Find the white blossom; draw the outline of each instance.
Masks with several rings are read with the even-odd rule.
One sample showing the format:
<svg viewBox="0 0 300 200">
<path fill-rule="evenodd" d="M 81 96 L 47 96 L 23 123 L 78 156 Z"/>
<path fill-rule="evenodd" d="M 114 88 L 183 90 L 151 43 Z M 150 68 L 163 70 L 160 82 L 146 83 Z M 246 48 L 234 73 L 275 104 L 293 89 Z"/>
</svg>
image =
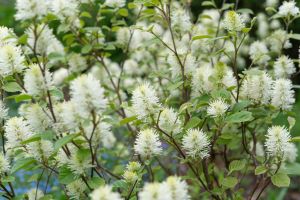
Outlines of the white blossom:
<svg viewBox="0 0 300 200">
<path fill-rule="evenodd" d="M 159 127 L 163 130 L 169 134 L 173 133 L 174 134 L 179 134 L 182 128 L 182 123 L 178 115 L 173 108 L 166 108 L 160 113 L 159 122 Z"/>
<path fill-rule="evenodd" d="M 229 31 L 234 31 L 238 32 L 245 28 L 244 20 L 242 16 L 234 11 L 227 11 L 225 14 L 225 18 L 223 22 L 225 29 L 227 29 Z"/>
<path fill-rule="evenodd" d="M 17 44 L 17 38 L 13 30 L 9 28 L 2 26 L 0 26 L 0 46 L 2 46 L 6 44 L 15 45 Z"/>
<path fill-rule="evenodd" d="M 79 2 L 78 2 L 75 0 L 52 0 L 51 3 L 50 8 L 54 15 L 55 15 L 64 23 L 72 26 L 79 27 L 79 21 L 78 17 L 79 13 Z"/>
<path fill-rule="evenodd" d="M 73 151 L 72 152 L 70 159 L 68 161 L 68 166 L 72 171 L 75 175 L 79 176 L 85 173 L 86 171 L 87 170 L 92 167 L 91 160 L 91 158 L 78 149 Z"/>
<path fill-rule="evenodd" d="M 284 158 L 289 152 L 287 150 L 289 149 L 287 148 L 290 144 L 290 142 L 289 142 L 291 138 L 290 134 L 286 128 L 281 126 L 273 126 L 268 129 L 268 131 L 266 137 L 265 145 L 267 154 L 272 157 Z"/>
<path fill-rule="evenodd" d="M 47 161 L 54 151 L 53 145 L 51 141 L 41 139 L 43 140 L 35 141 L 37 142 L 32 142 L 27 145 L 29 154 L 38 161 L 43 162 Z"/>
<path fill-rule="evenodd" d="M 87 67 L 87 62 L 85 58 L 79 54 L 73 53 L 72 53 L 68 59 L 68 65 L 71 67 L 69 68 L 71 72 L 80 72 L 86 69 Z"/>
<path fill-rule="evenodd" d="M 289 143 L 285 148 L 285 160 L 291 163 L 295 162 L 295 161 L 297 157 L 297 153 L 298 149 L 296 145 L 293 143 Z"/>
<path fill-rule="evenodd" d="M 27 91 L 28 94 L 35 96 L 42 96 L 46 94 L 47 90 L 49 90 L 52 86 L 52 75 L 46 67 L 44 74 L 42 72 L 40 68 L 39 64 L 33 64 L 29 66 L 29 67 L 26 71 L 24 77 L 24 86 Z"/>
<path fill-rule="evenodd" d="M 32 129 L 38 132 L 42 132 L 49 128 L 51 124 L 51 120 L 50 113 L 47 109 L 43 108 L 37 104 L 29 104 L 31 105 L 27 105 L 24 109 L 24 116 L 27 120 L 29 124 Z"/>
<path fill-rule="evenodd" d="M 31 19 L 35 17 L 41 18 L 43 16 L 47 14 L 48 10 L 47 4 L 46 1 L 34 0 L 17 0 L 16 3 L 16 7 L 17 11 L 15 15 L 15 18 L 18 20 L 24 20 Z"/>
<path fill-rule="evenodd" d="M 183 147 L 186 151 L 187 155 L 193 158 L 199 158 L 203 159 L 209 157 L 210 146 L 210 142 L 208 137 L 207 136 L 202 130 L 196 129 L 189 129 L 185 135 L 184 134 L 182 142 L 183 146 Z"/>
<path fill-rule="evenodd" d="M 142 190 L 139 194 L 139 199 L 142 200 L 172 200 L 172 195 L 169 186 L 165 183 L 158 183 L 154 182 L 156 183 L 146 183 Z"/>
<path fill-rule="evenodd" d="M 107 100 L 104 96 L 104 90 L 101 86 L 99 81 L 94 78 L 91 74 L 87 75 L 84 74 L 72 81 L 70 86 L 71 92 L 71 99 L 73 103 L 77 106 L 76 111 L 83 117 L 87 117 L 93 112 L 97 112 L 95 113 L 101 112 L 105 109 L 107 104 Z"/>
<path fill-rule="evenodd" d="M 285 110 L 290 110 L 295 101 L 294 92 L 292 89 L 292 84 L 290 80 L 286 79 L 279 79 L 275 81 L 274 82 L 272 92 L 272 97 L 271 104 L 276 107 Z"/>
<path fill-rule="evenodd" d="M 140 120 L 141 119 L 142 119 L 151 114 L 152 114 L 157 111 L 157 110 L 160 106 L 158 96 L 157 98 L 156 92 L 152 86 L 151 87 L 149 83 L 144 83 L 136 88 L 133 92 L 132 101 L 134 111 Z"/>
<path fill-rule="evenodd" d="M 3 46 L 0 46 L 0 75 L 5 76 L 12 75 L 13 73 L 17 73 L 22 72 L 25 67 L 25 58 L 23 55 L 20 47 L 9 44 L 7 44 Z"/>
<path fill-rule="evenodd" d="M 277 29 L 279 30 L 275 30 L 267 39 L 267 43 L 269 44 L 270 48 L 273 52 L 279 53 L 283 50 L 281 49 L 287 49 L 292 47 L 292 45 L 289 39 L 289 36 L 287 32 L 281 29 Z"/>
<path fill-rule="evenodd" d="M 146 129 L 139 132 L 136 138 L 134 148 L 135 152 L 143 157 L 147 158 L 155 156 L 161 154 L 162 150 L 161 143 L 159 140 L 159 136 L 154 130 L 150 129 Z"/>
<path fill-rule="evenodd" d="M 209 116 L 216 117 L 220 117 L 224 116 L 224 115 L 228 109 L 229 107 L 229 105 L 223 100 L 225 99 L 220 98 L 215 100 L 214 100 L 210 102 L 208 107 L 207 109 L 207 113 Z"/>
<path fill-rule="evenodd" d="M 71 199 L 79 200 L 85 198 L 84 192 L 87 188 L 87 187 L 84 182 L 79 179 L 77 180 L 76 180 L 66 185 L 67 194 L 71 197 Z"/>
<path fill-rule="evenodd" d="M 268 51 L 269 52 L 265 43 L 260 41 L 256 41 L 250 45 L 249 53 L 250 55 L 251 60 L 252 58 L 253 63 L 255 63 L 259 65 L 267 65 L 269 60 L 270 60 L 270 56 L 268 55 Z"/>
<path fill-rule="evenodd" d="M 68 76 L 69 74 L 68 70 L 64 68 L 61 68 L 59 69 L 55 71 L 54 70 L 53 77 L 53 84 L 57 86 L 61 85 Z"/>
<path fill-rule="evenodd" d="M 8 110 L 5 105 L 3 101 L 0 100 L 0 120 L 3 120 L 8 118 Z"/>
<path fill-rule="evenodd" d="M 5 125 L 5 136 L 7 140 L 7 144 L 8 148 L 13 148 L 18 146 L 32 135 L 32 131 L 29 126 L 27 122 L 21 117 L 13 117 L 8 120 Z"/>
<path fill-rule="evenodd" d="M 122 200 L 122 199 L 119 193 L 115 192 L 112 191 L 112 187 L 108 185 L 104 185 L 106 186 L 101 186 L 93 191 L 90 195 L 91 199 L 92 200 Z"/>
<path fill-rule="evenodd" d="M 280 7 L 279 8 L 278 14 L 283 17 L 287 17 L 292 16 L 294 17 L 298 15 L 299 13 L 299 9 L 296 5 L 296 2 L 292 0 L 293 1 L 284 1 Z"/>
<path fill-rule="evenodd" d="M 8 158 L 7 160 L 7 156 L 6 158 L 3 153 L 0 153 L 0 174 L 1 176 L 8 172 L 9 172 L 10 168 L 10 164 Z"/>
<path fill-rule="evenodd" d="M 180 179 L 182 178 L 175 176 L 171 176 L 166 179 L 166 183 L 170 189 L 172 198 L 172 200 L 189 200 L 190 198 L 189 194 L 188 193 L 188 186 L 186 182 Z"/>
<path fill-rule="evenodd" d="M 243 83 L 241 89 L 241 96 L 245 98 L 249 99 L 256 103 L 268 104 L 270 100 L 271 96 L 273 80 L 271 78 L 266 72 L 257 70 L 248 71 L 251 72 L 247 74 L 243 81 Z"/>
<path fill-rule="evenodd" d="M 172 13 L 171 17 L 172 25 L 174 29 L 180 31 L 182 33 L 184 33 L 190 31 L 192 26 L 191 19 L 188 12 L 186 10 L 182 9 L 175 8 Z"/>
<path fill-rule="evenodd" d="M 291 59 L 287 56 L 282 56 L 278 58 L 277 59 L 274 64 L 274 71 L 276 78 L 288 78 L 293 74 L 297 71 L 296 70 L 293 60 Z"/>
<path fill-rule="evenodd" d="M 210 80 L 209 77 L 213 75 L 213 68 L 208 64 L 203 64 L 198 68 L 197 68 L 193 74 L 192 81 L 192 87 L 193 93 L 194 95 L 198 95 L 203 93 L 207 93 L 211 91 L 212 90 L 214 85 L 213 84 Z"/>
</svg>

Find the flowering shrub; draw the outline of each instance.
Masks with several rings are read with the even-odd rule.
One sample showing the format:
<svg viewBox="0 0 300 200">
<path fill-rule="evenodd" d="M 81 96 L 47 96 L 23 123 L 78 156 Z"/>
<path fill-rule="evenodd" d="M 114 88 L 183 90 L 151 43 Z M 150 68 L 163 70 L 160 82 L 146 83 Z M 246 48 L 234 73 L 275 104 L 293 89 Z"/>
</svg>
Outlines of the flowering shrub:
<svg viewBox="0 0 300 200">
<path fill-rule="evenodd" d="M 275 0 L 268 0 L 265 4 L 267 12 L 255 14 L 248 8 L 239 8 L 238 3 L 217 3 L 213 0 L 201 2 L 205 10 L 198 16 L 192 16 L 189 1 L 182 3 L 175 1 L 153 0 L 136 0 L 129 2 L 122 0 L 54 0 L 50 1 L 30 0 L 17 0 L 15 17 L 25 33 L 17 36 L 12 29 L 0 26 L 0 64 L 1 86 L 0 117 L 2 121 L 2 150 L 0 154 L 0 186 L 2 198 L 11 199 L 58 199 L 127 200 L 132 199 L 153 200 L 226 199 L 258 199 L 267 194 L 268 187 L 288 187 L 290 183 L 289 175 L 293 175 L 289 168 L 297 158 L 297 148 L 293 142 L 299 141 L 299 137 L 291 138 L 290 131 L 295 123 L 295 115 L 292 111 L 295 100 L 292 79 L 298 72 L 296 68 L 297 60 L 286 54 L 286 50 L 292 47 L 291 39 L 300 40 L 300 35 L 292 32 L 290 25 L 300 16 L 299 9 L 294 1 L 285 1 L 281 5 Z M 289 122 L 287 126 L 280 126 L 274 122 L 281 115 Z M 17 113 L 12 113 L 13 105 L 17 105 Z"/>
</svg>

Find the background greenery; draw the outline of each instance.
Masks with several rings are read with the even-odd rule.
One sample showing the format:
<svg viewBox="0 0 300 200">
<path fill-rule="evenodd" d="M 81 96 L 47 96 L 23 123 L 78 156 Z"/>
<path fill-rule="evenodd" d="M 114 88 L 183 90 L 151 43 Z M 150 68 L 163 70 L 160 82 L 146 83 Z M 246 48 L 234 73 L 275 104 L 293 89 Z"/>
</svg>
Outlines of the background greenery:
<svg viewBox="0 0 300 200">
<path fill-rule="evenodd" d="M 22 35 L 22 29 L 14 19 L 14 12 L 15 14 L 14 6 L 15 0 L 0 0 L 0 26 L 5 26 L 13 28 L 17 34 Z M 274 199 L 278 200 L 283 199 L 300 199 L 300 181 L 299 176 L 293 178 L 295 183 L 297 183 L 288 189 L 271 189 L 268 199 Z M 296 89 L 296 104 L 294 108 L 296 115 L 296 124 L 291 132 L 293 136 L 300 136 L 300 89 Z M 244 7 L 252 9 L 256 13 L 264 10 L 263 0 L 239 0 L 239 7 Z M 288 55 L 295 59 L 299 57 L 299 49 L 298 51 L 300 45 L 299 41 L 292 41 L 293 45 L 293 49 L 289 49 Z M 193 0 L 191 6 L 192 11 L 194 14 L 194 16 L 199 16 L 198 15 L 202 10 L 201 4 L 202 0 Z M 275 124 L 286 125 L 288 124 L 287 120 L 287 116 L 280 115 L 274 122 Z M 300 18 L 294 22 L 291 29 L 296 33 L 300 33 Z M 297 172 L 300 176 L 300 154 L 297 159 L 297 164 L 293 165 L 293 170 Z M 300 77 L 298 74 L 293 80 L 294 84 L 300 85 Z M 300 5 L 300 0 L 296 0 L 299 7 Z M 217 4 L 219 2 L 222 0 L 216 0 Z M 298 145 L 299 153 L 300 151 L 300 145 Z M 225 2 L 236 2 L 234 1 L 227 1 Z M 11 105 L 10 108 L 14 107 L 14 105 Z M 14 108 L 10 111 L 14 112 Z"/>
</svg>

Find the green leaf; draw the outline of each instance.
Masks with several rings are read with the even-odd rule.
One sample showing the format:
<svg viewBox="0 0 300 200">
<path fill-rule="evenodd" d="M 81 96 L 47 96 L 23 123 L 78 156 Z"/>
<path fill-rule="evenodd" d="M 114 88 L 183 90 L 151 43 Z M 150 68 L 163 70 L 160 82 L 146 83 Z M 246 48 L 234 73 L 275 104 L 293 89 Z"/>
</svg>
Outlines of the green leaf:
<svg viewBox="0 0 300 200">
<path fill-rule="evenodd" d="M 201 5 L 204 6 L 211 6 L 215 8 L 216 8 L 215 2 L 214 4 L 212 1 L 203 1 Z"/>
<path fill-rule="evenodd" d="M 121 126 L 136 120 L 137 118 L 136 114 L 135 116 L 128 117 L 121 120 L 120 123 Z"/>
<path fill-rule="evenodd" d="M 289 38 L 297 40 L 300 40 L 300 34 L 289 34 Z"/>
<path fill-rule="evenodd" d="M 227 177 L 225 178 L 221 181 L 221 185 L 226 188 L 234 188 L 238 182 L 237 178 L 233 177 Z"/>
<path fill-rule="evenodd" d="M 13 95 L 6 98 L 7 99 L 14 99 L 16 103 L 18 103 L 22 101 L 29 100 L 31 100 L 32 97 L 30 95 L 24 94 L 20 94 L 18 95 Z"/>
<path fill-rule="evenodd" d="M 246 8 L 241 8 L 243 9 L 238 9 L 237 12 L 239 13 L 252 14 L 253 16 L 254 12 L 250 9 Z"/>
<path fill-rule="evenodd" d="M 250 32 L 251 30 L 251 28 L 243 28 L 242 30 L 243 34 L 244 32 L 245 34 Z"/>
<path fill-rule="evenodd" d="M 280 173 L 277 173 L 271 177 L 271 180 L 274 185 L 278 187 L 288 187 L 290 184 L 290 179 L 288 175 L 284 173 L 278 172 Z"/>
<path fill-rule="evenodd" d="M 79 133 L 77 134 L 71 134 L 59 139 L 59 140 L 56 141 L 54 145 L 54 149 L 57 150 L 55 151 L 60 150 L 58 149 L 70 142 L 74 139 L 80 135 Z"/>
<path fill-rule="evenodd" d="M 120 10 L 119 8 L 118 14 L 124 17 L 127 17 L 128 15 L 128 10 L 125 8 L 121 8 Z"/>
<path fill-rule="evenodd" d="M 201 121 L 201 119 L 197 117 L 192 117 L 188 122 L 185 127 L 186 129 L 190 129 L 196 127 Z"/>
<path fill-rule="evenodd" d="M 198 40 L 203 39 L 212 38 L 212 36 L 210 35 L 197 35 L 199 36 L 195 36 L 191 39 L 194 41 L 194 40 Z"/>
<path fill-rule="evenodd" d="M 286 174 L 291 175 L 295 175 L 299 176 L 300 174 L 300 163 L 288 163 L 287 165 L 286 163 L 285 170 Z"/>
<path fill-rule="evenodd" d="M 23 145 L 31 143 L 37 141 L 41 140 L 41 135 L 35 135 L 33 136 L 28 139 L 21 142 L 22 145 L 23 143 Z"/>
<path fill-rule="evenodd" d="M 255 171 L 255 175 L 259 175 L 264 173 L 267 172 L 268 169 L 264 166 L 259 166 L 257 167 L 256 167 Z"/>
<path fill-rule="evenodd" d="M 242 110 L 251 104 L 251 102 L 247 100 L 244 100 L 240 101 L 233 106 L 232 110 L 233 112 L 237 112 Z"/>
<path fill-rule="evenodd" d="M 179 82 L 174 83 L 168 86 L 167 89 L 171 91 L 176 89 L 181 86 L 184 82 L 183 81 L 179 81 Z"/>
<path fill-rule="evenodd" d="M 19 37 L 18 42 L 19 44 L 24 45 L 27 43 L 28 35 L 27 34 L 23 34 L 23 35 Z"/>
<path fill-rule="evenodd" d="M 231 162 L 229 166 L 229 174 L 230 174 L 234 171 L 239 171 L 245 168 L 246 162 L 245 160 L 235 160 Z"/>
<path fill-rule="evenodd" d="M 22 91 L 22 88 L 15 82 L 8 82 L 7 84 L 6 82 L 2 88 L 7 92 L 17 92 Z"/>
<path fill-rule="evenodd" d="M 10 182 L 14 182 L 15 181 L 15 177 L 11 176 L 6 176 L 2 178 L 1 177 L 1 182 L 6 183 Z"/>
<path fill-rule="evenodd" d="M 253 120 L 253 117 L 251 112 L 247 111 L 240 111 L 242 112 L 235 113 L 228 116 L 225 121 L 229 123 L 239 123 Z"/>
<path fill-rule="evenodd" d="M 81 17 L 92 18 L 91 14 L 88 12 L 85 11 L 81 13 L 80 16 Z"/>
<path fill-rule="evenodd" d="M 85 45 L 81 50 L 81 53 L 85 54 L 89 53 L 92 49 L 92 45 L 88 44 L 89 45 Z"/>
<path fill-rule="evenodd" d="M 75 181 L 75 177 L 70 169 L 65 166 L 63 167 L 61 167 L 59 171 L 59 175 L 58 177 L 59 183 L 64 184 L 68 184 L 74 181 Z"/>
<path fill-rule="evenodd" d="M 99 177 L 93 177 L 92 179 L 88 180 L 88 185 L 93 189 L 95 189 L 105 184 L 105 180 Z"/>
<path fill-rule="evenodd" d="M 31 164 L 35 162 L 36 161 L 32 158 L 25 158 L 21 159 L 18 159 L 14 165 L 13 166 L 11 170 L 11 173 L 13 173 L 25 168 Z"/>
<path fill-rule="evenodd" d="M 119 181 L 115 181 L 113 184 L 113 188 L 117 189 L 118 188 L 126 188 L 127 185 L 125 181 L 123 180 L 117 180 Z"/>
<path fill-rule="evenodd" d="M 294 137 L 289 141 L 294 142 L 300 142 L 300 136 L 295 136 L 297 137 Z"/>
</svg>

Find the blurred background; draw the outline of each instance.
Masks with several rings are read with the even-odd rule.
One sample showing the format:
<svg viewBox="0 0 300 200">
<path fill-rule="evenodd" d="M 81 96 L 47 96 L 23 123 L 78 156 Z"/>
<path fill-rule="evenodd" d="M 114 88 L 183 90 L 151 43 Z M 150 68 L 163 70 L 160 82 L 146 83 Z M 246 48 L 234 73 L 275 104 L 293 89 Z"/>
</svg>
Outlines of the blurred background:
<svg viewBox="0 0 300 200">
<path fill-rule="evenodd" d="M 280 200 L 295 200 L 300 199 L 300 156 L 298 154 L 297 163 L 292 166 L 289 166 L 293 173 L 292 177 L 293 183 L 289 189 L 277 189 L 273 188 L 269 190 L 268 194 L 268 199 L 273 200 L 273 199 Z M 13 28 L 18 35 L 22 35 L 22 29 L 19 25 L 19 23 L 15 21 L 14 16 L 15 12 L 14 8 L 15 0 L 0 0 L 0 26 L 5 26 Z M 264 0 L 239 0 L 239 8 L 248 8 L 254 11 L 254 13 L 263 12 L 264 10 Z M 296 124 L 291 131 L 293 136 L 300 136 L 300 87 L 299 89 L 295 89 L 296 93 L 296 103 L 293 111 L 295 112 L 296 116 Z M 293 47 L 286 52 L 291 58 L 295 59 L 299 59 L 299 50 L 300 42 L 295 40 L 291 40 Z M 191 7 L 194 16 L 198 16 L 204 8 L 201 6 L 202 0 L 192 0 Z M 275 124 L 282 125 L 288 125 L 287 116 L 280 115 L 277 119 L 273 120 Z M 291 29 L 294 33 L 300 33 L 300 18 L 292 24 Z M 300 85 L 300 74 L 299 76 L 294 77 L 293 81 L 295 85 Z M 14 108 L 14 104 L 10 105 L 11 112 L 15 112 Z M 300 0 L 295 0 L 299 8 L 300 6 Z M 217 4 L 220 5 L 222 0 L 216 0 Z M 234 3 L 235 1 L 226 0 L 227 3 L 231 2 Z M 298 143 L 298 148 L 300 153 L 300 143 Z M 26 176 L 25 174 L 20 176 Z M 298 68 L 299 71 L 299 65 Z"/>
</svg>

